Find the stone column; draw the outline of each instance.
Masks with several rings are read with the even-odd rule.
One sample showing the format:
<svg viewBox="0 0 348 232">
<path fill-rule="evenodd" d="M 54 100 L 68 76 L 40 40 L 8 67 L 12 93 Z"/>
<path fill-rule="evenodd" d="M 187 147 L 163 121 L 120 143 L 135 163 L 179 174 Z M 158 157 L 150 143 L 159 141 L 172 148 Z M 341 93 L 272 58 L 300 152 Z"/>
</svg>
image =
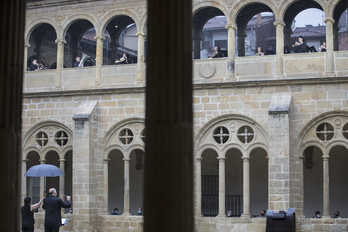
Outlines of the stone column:
<svg viewBox="0 0 348 232">
<path fill-rule="evenodd" d="M 96 216 L 100 210 L 98 196 L 98 173 L 102 168 L 102 161 L 98 156 L 98 144 L 99 138 L 97 133 L 98 129 L 99 119 L 97 110 L 98 108 L 98 101 L 95 100 L 91 101 L 86 101 L 80 104 L 73 117 L 74 136 L 73 141 L 73 163 L 74 167 L 73 188 L 73 194 L 72 199 L 74 212 L 73 216 L 74 224 L 74 231 L 96 231 L 97 225 Z"/>
<path fill-rule="evenodd" d="M 300 157 L 299 155 L 299 195 L 295 204 L 296 211 L 296 215 L 297 215 L 300 217 L 304 217 L 304 201 L 303 203 L 304 195 L 304 172 L 303 174 L 304 162 L 305 156 L 301 155 Z"/>
<path fill-rule="evenodd" d="M 95 85 L 101 85 L 102 68 L 103 60 L 103 42 L 105 39 L 105 37 L 101 36 L 97 36 L 93 38 L 97 41 L 96 52 L 96 72 Z"/>
<path fill-rule="evenodd" d="M 330 218 L 329 205 L 330 200 L 329 193 L 329 156 L 325 156 L 324 154 L 323 159 L 323 218 Z"/>
<path fill-rule="evenodd" d="M 235 81 L 236 80 L 235 75 L 235 32 L 237 29 L 238 28 L 234 25 L 229 24 L 229 25 L 225 26 L 228 31 L 228 54 L 227 65 L 228 77 L 233 81 Z"/>
<path fill-rule="evenodd" d="M 109 179 L 108 172 L 108 161 L 109 163 L 110 159 L 105 159 L 103 160 L 104 172 L 104 179 L 103 177 L 104 183 L 103 187 L 104 186 L 103 190 L 104 194 L 104 201 L 103 199 L 104 204 L 101 210 L 102 214 L 106 215 L 110 214 L 110 213 L 108 209 L 108 202 L 109 198 L 108 187 L 108 177 Z"/>
<path fill-rule="evenodd" d="M 333 77 L 335 76 L 334 63 L 334 59 L 333 33 L 333 25 L 335 21 L 333 18 L 325 18 L 324 22 L 326 23 L 326 49 L 327 47 L 326 56 L 326 69 L 325 76 L 328 77 Z"/>
<path fill-rule="evenodd" d="M 201 162 L 203 158 L 201 157 L 197 157 L 196 160 L 196 182 L 197 180 L 196 189 L 197 192 L 196 197 L 197 203 L 196 212 L 196 216 L 202 216 L 201 205 L 202 188 L 201 177 Z"/>
<path fill-rule="evenodd" d="M 40 177 L 40 193 L 43 194 L 46 190 L 46 185 L 45 187 L 46 183 L 44 182 L 46 182 L 45 178 L 47 177 Z M 45 164 L 46 160 L 44 159 L 40 159 L 39 162 L 40 160 L 40 164 Z"/>
<path fill-rule="evenodd" d="M 130 215 L 130 189 L 129 172 L 129 166 L 130 158 L 125 158 L 123 159 L 124 161 L 124 210 L 123 215 L 127 215 L 126 216 Z"/>
<path fill-rule="evenodd" d="M 21 199 L 22 199 L 27 195 L 26 190 L 27 192 L 27 180 L 25 176 L 23 175 L 26 173 L 27 169 L 26 164 L 27 166 L 28 159 L 24 159 L 23 161 L 22 159 L 22 173 L 21 177 L 22 176 L 21 180 L 22 184 L 21 191 L 22 189 L 21 194 Z"/>
<path fill-rule="evenodd" d="M 283 31 L 285 24 L 285 23 L 281 21 L 277 21 L 273 23 L 276 27 L 276 75 L 275 77 L 276 79 L 280 79 L 284 78 L 283 60 L 284 50 L 284 35 Z"/>
<path fill-rule="evenodd" d="M 0 181 L 1 185 L 0 190 L 0 196 L 2 200 L 0 205 L 3 210 L 0 213 L 1 230 L 6 231 L 20 231 L 21 224 L 20 217 L 20 208 L 23 204 L 23 199 L 20 198 L 21 192 L 21 163 L 22 155 L 21 151 L 22 143 L 21 139 L 22 125 L 21 117 L 22 113 L 23 67 L 24 45 L 25 16 L 26 6 L 26 0 L 1 0 L 0 14 L 2 17 L 0 31 L 1 57 L 0 68 L 1 72 L 0 85 L 0 104 L 1 108 L 0 123 L 0 139 L 1 143 L 0 150 Z"/>
<path fill-rule="evenodd" d="M 193 208 L 193 145 L 192 78 L 192 0 L 148 0 L 148 45 L 146 103 L 146 144 L 144 191 L 144 232 L 156 231 L 177 232 L 194 231 Z M 164 207 L 168 209 L 165 213 L 160 213 Z"/>
<path fill-rule="evenodd" d="M 28 52 L 28 48 L 32 46 L 29 44 L 25 44 L 24 49 L 24 71 L 27 71 L 27 63 L 28 57 L 27 56 Z"/>
<path fill-rule="evenodd" d="M 217 157 L 217 158 L 219 161 L 219 212 L 218 217 L 224 217 L 226 216 L 225 209 L 225 162 L 226 158 L 224 157 Z"/>
<path fill-rule="evenodd" d="M 59 197 L 63 199 L 64 199 L 65 191 L 65 174 L 64 176 L 60 176 L 59 179 Z M 60 169 L 64 174 L 65 172 L 65 161 L 67 160 L 63 159 L 59 159 L 58 161 L 60 162 Z"/>
<path fill-rule="evenodd" d="M 63 39 L 56 39 L 57 47 L 57 52 L 56 73 L 56 84 L 55 88 L 58 90 L 61 90 L 62 88 L 62 81 L 63 75 L 62 73 L 64 65 L 64 44 L 67 42 Z"/>
<path fill-rule="evenodd" d="M 137 33 L 138 41 L 138 49 L 137 66 L 137 81 L 139 82 L 143 82 L 144 80 L 145 59 L 144 39 L 145 35 L 144 33 Z"/>
<path fill-rule="evenodd" d="M 237 33 L 238 39 L 237 43 L 238 41 L 238 57 L 242 57 L 245 56 L 245 37 L 247 36 L 245 30 L 246 29 L 238 28 Z"/>
<path fill-rule="evenodd" d="M 250 161 L 249 163 L 250 157 L 244 157 L 244 156 L 242 157 L 243 161 L 243 216 L 241 217 L 248 217 L 252 216 L 250 214 Z"/>
<path fill-rule="evenodd" d="M 290 180 L 291 182 L 290 173 L 291 175 L 290 168 L 294 168 L 294 165 L 290 166 L 291 162 L 290 158 L 292 155 L 292 142 L 293 134 L 291 124 L 293 119 L 292 112 L 293 107 L 292 104 L 292 92 L 281 92 L 279 93 L 273 93 L 268 111 L 269 116 L 268 119 L 269 125 L 268 129 L 269 139 L 269 183 L 269 209 L 277 211 L 280 210 L 286 210 L 290 208 L 291 194 L 298 194 L 291 190 Z M 295 173 L 295 170 L 291 171 Z"/>
</svg>

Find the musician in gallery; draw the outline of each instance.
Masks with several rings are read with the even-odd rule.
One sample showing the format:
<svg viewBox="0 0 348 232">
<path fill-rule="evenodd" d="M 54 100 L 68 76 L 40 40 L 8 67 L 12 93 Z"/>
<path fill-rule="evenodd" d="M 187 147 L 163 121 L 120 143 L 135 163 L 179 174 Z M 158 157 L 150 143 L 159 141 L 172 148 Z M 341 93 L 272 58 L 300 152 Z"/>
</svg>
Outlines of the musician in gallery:
<svg viewBox="0 0 348 232">
<path fill-rule="evenodd" d="M 299 36 L 298 38 L 298 42 L 296 41 L 294 45 L 293 45 L 295 53 L 304 53 L 308 52 L 307 45 L 303 37 L 304 36 Z"/>
<path fill-rule="evenodd" d="M 81 67 L 79 65 L 81 60 L 80 57 L 76 57 L 75 60 L 73 67 L 75 68 L 76 67 Z"/>
<path fill-rule="evenodd" d="M 31 64 L 29 68 L 29 71 L 37 71 L 42 70 L 42 67 L 38 66 L 40 65 L 38 64 L 36 59 L 34 59 Z"/>
<path fill-rule="evenodd" d="M 118 61 L 118 59 L 114 62 L 117 64 L 128 64 L 128 59 L 126 53 L 123 53 L 123 55 Z"/>
<path fill-rule="evenodd" d="M 218 58 L 222 57 L 222 52 L 221 54 L 220 46 L 219 48 L 216 44 L 214 47 L 214 51 L 210 57 L 208 58 Z"/>
</svg>

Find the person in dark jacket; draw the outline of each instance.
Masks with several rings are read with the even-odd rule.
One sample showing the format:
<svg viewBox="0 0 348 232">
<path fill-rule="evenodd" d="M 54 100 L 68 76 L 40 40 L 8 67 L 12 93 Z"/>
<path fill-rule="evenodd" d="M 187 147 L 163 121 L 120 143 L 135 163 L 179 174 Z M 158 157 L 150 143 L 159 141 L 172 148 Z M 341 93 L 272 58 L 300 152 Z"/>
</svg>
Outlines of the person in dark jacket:
<svg viewBox="0 0 348 232">
<path fill-rule="evenodd" d="M 70 196 L 66 196 L 67 201 L 66 203 L 62 201 L 62 199 L 57 197 L 57 193 L 55 188 L 51 188 L 49 191 L 49 196 L 44 199 L 43 202 L 43 206 L 42 208 L 46 211 L 45 214 L 45 220 L 44 224 L 45 228 L 45 232 L 58 232 L 61 225 L 61 208 L 69 208 L 71 207 Z"/>
<path fill-rule="evenodd" d="M 44 198 L 41 198 L 39 202 L 35 204 L 31 205 L 31 198 L 28 196 L 27 195 L 24 199 L 24 206 L 21 207 L 22 226 L 22 232 L 33 232 L 34 230 L 34 223 L 35 223 L 34 219 L 34 215 L 33 210 L 39 208 Z"/>
<path fill-rule="evenodd" d="M 307 45 L 303 37 L 304 36 L 299 36 L 298 38 L 298 42 L 295 42 L 294 47 L 295 53 L 304 53 L 308 52 Z"/>
</svg>

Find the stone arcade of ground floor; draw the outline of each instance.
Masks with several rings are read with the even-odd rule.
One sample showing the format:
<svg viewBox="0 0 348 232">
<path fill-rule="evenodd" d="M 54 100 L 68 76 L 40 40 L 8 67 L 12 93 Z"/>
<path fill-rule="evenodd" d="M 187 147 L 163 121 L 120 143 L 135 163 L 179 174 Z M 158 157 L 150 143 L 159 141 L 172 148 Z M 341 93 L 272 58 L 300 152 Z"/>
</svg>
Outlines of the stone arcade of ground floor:
<svg viewBox="0 0 348 232">
<path fill-rule="evenodd" d="M 291 207 L 296 208 L 297 222 L 297 231 L 343 231 L 347 230 L 348 202 L 344 195 L 348 188 L 346 183 L 348 172 L 345 168 L 347 164 L 348 116 L 348 78 L 318 78 L 303 80 L 275 80 L 263 82 L 253 82 L 196 85 L 193 96 L 194 126 L 194 203 L 196 231 L 265 231 L 266 219 L 256 217 L 262 209 L 285 210 Z M 144 88 L 133 89 L 87 90 L 69 92 L 37 93 L 26 94 L 23 103 L 23 137 L 22 174 L 34 164 L 48 163 L 58 166 L 67 175 L 63 178 L 46 179 L 46 187 L 56 187 L 60 196 L 72 194 L 73 214 L 63 215 L 70 219 L 62 231 L 143 231 L 143 217 L 135 215 L 138 207 L 142 207 L 143 164 L 146 156 L 144 140 L 146 136 L 144 120 L 145 112 Z M 22 196 L 39 194 L 45 187 L 44 179 L 29 180 L 22 176 Z M 43 229 L 43 209 L 35 215 L 37 232 Z M 340 210 L 343 219 L 330 219 L 334 210 Z M 312 219 L 316 210 L 322 211 L 324 219 Z M 121 216 L 110 215 L 116 206 Z M 238 206 L 228 200 L 239 197 Z M 234 217 L 226 218 L 227 211 L 233 211 Z M 207 180 L 214 180 L 210 186 Z"/>
</svg>

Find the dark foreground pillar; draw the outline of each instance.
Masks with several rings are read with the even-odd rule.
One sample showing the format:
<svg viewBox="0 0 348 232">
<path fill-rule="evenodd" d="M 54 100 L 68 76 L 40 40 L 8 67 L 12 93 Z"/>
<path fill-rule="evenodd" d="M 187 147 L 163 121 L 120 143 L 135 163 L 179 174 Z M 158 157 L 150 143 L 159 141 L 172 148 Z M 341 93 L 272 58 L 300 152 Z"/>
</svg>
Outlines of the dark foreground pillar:
<svg viewBox="0 0 348 232">
<path fill-rule="evenodd" d="M 4 0 L 0 2 L 0 14 L 2 19 L 0 22 L 0 49 L 1 53 L 0 58 L 0 139 L 0 206 L 0 223 L 1 231 L 20 231 L 20 224 L 19 215 L 21 201 L 20 203 L 21 159 L 21 124 L 22 96 L 24 45 L 25 7 L 26 0 Z"/>
<path fill-rule="evenodd" d="M 171 232 L 178 232 L 193 231 L 193 150 L 192 146 L 193 140 L 192 135 L 193 131 L 192 120 L 192 31 L 191 27 L 192 17 L 192 0 L 148 0 L 148 40 L 146 104 L 145 184 L 144 199 L 144 228 L 146 232 L 162 231 Z"/>
</svg>

